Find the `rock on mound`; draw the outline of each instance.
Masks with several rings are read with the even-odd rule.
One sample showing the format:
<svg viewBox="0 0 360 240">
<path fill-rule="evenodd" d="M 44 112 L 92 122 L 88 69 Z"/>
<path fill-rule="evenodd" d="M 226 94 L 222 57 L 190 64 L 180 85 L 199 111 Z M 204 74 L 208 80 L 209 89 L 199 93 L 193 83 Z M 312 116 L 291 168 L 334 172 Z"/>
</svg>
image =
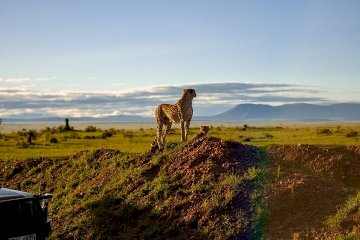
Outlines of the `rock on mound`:
<svg viewBox="0 0 360 240">
<path fill-rule="evenodd" d="M 269 148 L 269 153 L 285 161 L 295 161 L 302 164 L 317 173 L 319 173 L 324 176 L 328 176 L 345 185 L 345 186 L 356 187 L 360 186 L 360 147 L 321 147 L 309 145 L 302 145 L 276 146 Z"/>
</svg>

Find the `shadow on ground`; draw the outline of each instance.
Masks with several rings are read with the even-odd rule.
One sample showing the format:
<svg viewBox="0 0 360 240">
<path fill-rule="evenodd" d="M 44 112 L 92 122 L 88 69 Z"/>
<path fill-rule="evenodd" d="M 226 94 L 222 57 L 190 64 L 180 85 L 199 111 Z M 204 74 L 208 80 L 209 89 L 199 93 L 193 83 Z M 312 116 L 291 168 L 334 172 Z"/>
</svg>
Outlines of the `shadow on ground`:
<svg viewBox="0 0 360 240">
<path fill-rule="evenodd" d="M 128 204 L 121 198 L 111 198 L 105 197 L 102 199 L 95 202 L 88 206 L 92 213 L 92 217 L 88 223 L 88 227 L 93 229 L 91 238 L 96 239 L 205 239 L 204 235 L 195 229 L 190 228 L 193 226 L 176 226 L 166 219 L 163 219 L 153 206 L 144 208 Z"/>
</svg>

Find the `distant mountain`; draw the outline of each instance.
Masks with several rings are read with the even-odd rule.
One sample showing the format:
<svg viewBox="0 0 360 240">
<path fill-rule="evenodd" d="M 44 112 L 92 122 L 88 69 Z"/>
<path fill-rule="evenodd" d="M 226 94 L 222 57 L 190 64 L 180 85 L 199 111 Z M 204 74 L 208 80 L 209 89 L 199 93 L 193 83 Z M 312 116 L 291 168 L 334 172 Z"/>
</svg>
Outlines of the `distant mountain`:
<svg viewBox="0 0 360 240">
<path fill-rule="evenodd" d="M 279 106 L 274 106 L 259 104 L 240 104 L 231 109 L 220 114 L 216 115 L 211 118 L 212 120 L 225 121 L 248 120 L 269 121 L 273 120 L 294 121 L 336 121 L 334 120 L 343 121 L 360 120 L 360 104 L 356 103 L 340 103 L 342 104 L 324 105 L 302 104 L 287 104 Z"/>
<path fill-rule="evenodd" d="M 194 115 L 193 120 L 198 121 L 241 121 L 245 120 L 250 121 L 355 121 L 360 120 L 360 103 L 340 103 L 342 104 L 324 105 L 302 104 L 287 104 L 279 106 L 273 106 L 261 104 L 240 104 L 229 110 L 214 116 L 200 116 Z M 154 117 L 147 117 L 132 115 L 117 115 L 98 118 L 96 117 L 67 117 L 72 121 L 87 121 L 116 122 L 154 122 Z M 40 121 L 44 122 L 53 121 L 64 121 L 65 117 L 38 117 L 32 116 L 33 117 L 6 118 L 2 120 L 5 122 L 19 122 Z"/>
</svg>

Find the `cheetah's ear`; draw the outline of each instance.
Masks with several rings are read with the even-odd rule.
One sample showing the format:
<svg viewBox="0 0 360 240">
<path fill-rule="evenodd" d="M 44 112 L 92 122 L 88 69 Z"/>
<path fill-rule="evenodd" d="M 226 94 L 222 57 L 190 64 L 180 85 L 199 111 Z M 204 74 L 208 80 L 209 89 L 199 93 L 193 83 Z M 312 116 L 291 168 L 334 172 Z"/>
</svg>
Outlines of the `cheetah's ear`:
<svg viewBox="0 0 360 240">
<path fill-rule="evenodd" d="M 185 93 L 187 89 L 184 89 L 183 92 Z"/>
</svg>

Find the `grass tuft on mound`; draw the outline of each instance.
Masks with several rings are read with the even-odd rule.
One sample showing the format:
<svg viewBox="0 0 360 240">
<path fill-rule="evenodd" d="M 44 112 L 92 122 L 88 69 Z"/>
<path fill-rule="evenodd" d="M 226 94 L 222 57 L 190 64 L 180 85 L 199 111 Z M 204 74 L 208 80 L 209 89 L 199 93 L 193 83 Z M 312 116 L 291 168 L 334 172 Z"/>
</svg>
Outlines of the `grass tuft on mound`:
<svg viewBox="0 0 360 240">
<path fill-rule="evenodd" d="M 332 231 L 337 232 L 347 232 L 339 235 L 338 239 L 358 239 L 355 237 L 359 237 L 360 227 L 360 190 L 355 193 L 355 194 L 350 196 L 347 201 L 342 205 L 334 215 L 327 218 L 325 222 Z"/>
</svg>

